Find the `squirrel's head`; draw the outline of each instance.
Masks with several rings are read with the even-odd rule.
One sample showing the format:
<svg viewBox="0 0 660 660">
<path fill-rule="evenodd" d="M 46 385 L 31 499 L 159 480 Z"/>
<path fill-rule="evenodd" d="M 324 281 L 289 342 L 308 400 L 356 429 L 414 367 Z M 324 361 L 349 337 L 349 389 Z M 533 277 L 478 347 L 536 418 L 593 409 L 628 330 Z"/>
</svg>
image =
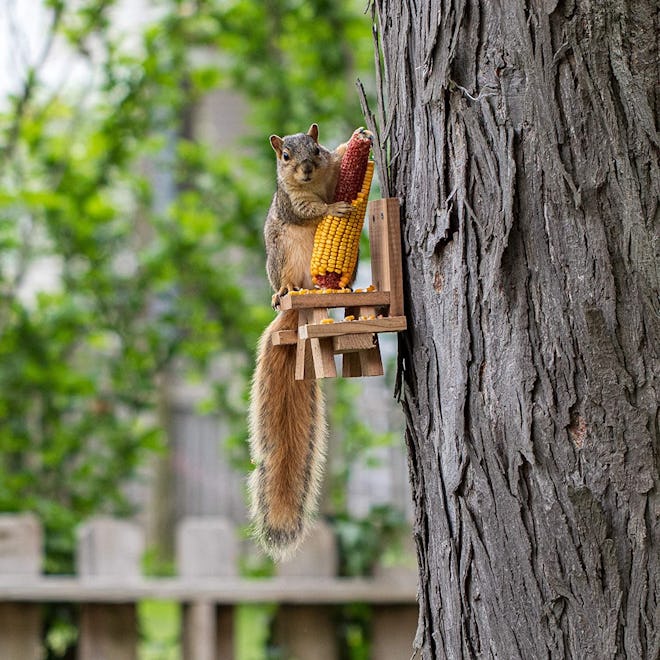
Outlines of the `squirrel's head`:
<svg viewBox="0 0 660 660">
<path fill-rule="evenodd" d="M 278 175 L 289 182 L 293 181 L 303 184 L 314 181 L 316 173 L 327 155 L 327 151 L 318 144 L 318 125 L 314 123 L 310 127 L 307 133 L 302 133 L 281 137 L 274 135 L 270 135 L 270 142 L 277 155 L 277 165 Z"/>
</svg>

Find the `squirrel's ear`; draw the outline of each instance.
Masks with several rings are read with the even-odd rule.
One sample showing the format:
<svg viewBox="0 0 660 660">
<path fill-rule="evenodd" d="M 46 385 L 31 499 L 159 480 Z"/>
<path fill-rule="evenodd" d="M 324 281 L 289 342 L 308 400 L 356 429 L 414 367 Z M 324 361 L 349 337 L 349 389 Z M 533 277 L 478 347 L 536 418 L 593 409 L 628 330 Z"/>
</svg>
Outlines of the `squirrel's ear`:
<svg viewBox="0 0 660 660">
<path fill-rule="evenodd" d="M 307 134 L 309 135 L 313 138 L 315 142 L 318 142 L 318 125 L 314 122 L 310 127 Z"/>
<path fill-rule="evenodd" d="M 279 158 L 282 153 L 283 139 L 276 135 L 271 135 L 269 139 L 272 147 L 275 151 Z"/>
</svg>

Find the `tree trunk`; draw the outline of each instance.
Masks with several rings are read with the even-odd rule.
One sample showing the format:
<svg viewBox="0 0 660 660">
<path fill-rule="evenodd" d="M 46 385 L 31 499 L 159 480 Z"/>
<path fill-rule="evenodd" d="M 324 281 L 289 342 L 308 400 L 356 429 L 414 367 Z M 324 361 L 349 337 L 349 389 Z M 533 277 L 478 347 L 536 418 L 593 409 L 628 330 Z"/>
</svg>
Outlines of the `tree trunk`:
<svg viewBox="0 0 660 660">
<path fill-rule="evenodd" d="M 380 56 L 379 107 L 368 123 L 379 131 L 376 153 L 386 194 L 401 199 L 409 329 L 401 343 L 403 389 L 420 579 L 420 623 L 415 644 L 423 658 L 580 658 L 658 658 L 658 607 L 658 318 L 657 223 L 660 182 L 657 165 L 657 0 L 550 0 L 394 2 L 375 0 L 374 12 Z"/>
</svg>

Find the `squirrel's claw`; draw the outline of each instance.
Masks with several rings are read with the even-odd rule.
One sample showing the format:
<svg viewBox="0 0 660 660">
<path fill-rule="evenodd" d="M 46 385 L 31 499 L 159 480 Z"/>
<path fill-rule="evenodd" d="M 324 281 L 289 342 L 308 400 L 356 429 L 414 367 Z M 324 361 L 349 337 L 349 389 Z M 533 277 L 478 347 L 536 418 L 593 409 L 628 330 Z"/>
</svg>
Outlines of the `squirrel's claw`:
<svg viewBox="0 0 660 660">
<path fill-rule="evenodd" d="M 277 310 L 280 306 L 281 298 L 289 292 L 289 288 L 282 286 L 276 293 L 271 296 L 271 302 L 272 308 Z"/>
<path fill-rule="evenodd" d="M 336 202 L 330 205 L 329 206 L 328 214 L 339 217 L 344 217 L 348 215 L 352 209 L 351 202 L 341 201 L 340 202 Z"/>
</svg>

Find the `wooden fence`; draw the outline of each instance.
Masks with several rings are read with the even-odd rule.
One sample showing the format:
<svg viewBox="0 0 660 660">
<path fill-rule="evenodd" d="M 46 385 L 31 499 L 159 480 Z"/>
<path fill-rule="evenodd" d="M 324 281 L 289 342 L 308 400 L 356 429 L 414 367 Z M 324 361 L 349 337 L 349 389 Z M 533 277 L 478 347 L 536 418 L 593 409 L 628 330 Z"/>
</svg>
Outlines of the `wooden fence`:
<svg viewBox="0 0 660 660">
<path fill-rule="evenodd" d="M 42 657 L 42 605 L 47 602 L 79 604 L 78 660 L 133 660 L 137 657 L 138 635 L 136 604 L 144 599 L 161 599 L 179 602 L 181 608 L 183 660 L 224 660 L 234 658 L 234 608 L 241 603 L 279 603 L 275 624 L 276 637 L 286 659 L 309 660 L 336 660 L 339 656 L 333 616 L 333 606 L 354 602 L 368 603 L 373 608 L 372 641 L 372 660 L 408 660 L 417 620 L 415 575 L 410 571 L 381 571 L 372 579 L 336 579 L 337 557 L 331 531 L 320 523 L 295 559 L 279 566 L 277 577 L 257 580 L 240 579 L 236 573 L 241 546 L 232 523 L 220 518 L 195 518 L 184 520 L 177 530 L 177 578 L 149 579 L 140 576 L 140 562 L 145 546 L 141 528 L 130 522 L 106 518 L 93 519 L 79 530 L 76 577 L 41 576 L 43 538 L 40 523 L 33 515 L 0 515 L 0 657 L 4 660 L 37 660 Z"/>
</svg>

